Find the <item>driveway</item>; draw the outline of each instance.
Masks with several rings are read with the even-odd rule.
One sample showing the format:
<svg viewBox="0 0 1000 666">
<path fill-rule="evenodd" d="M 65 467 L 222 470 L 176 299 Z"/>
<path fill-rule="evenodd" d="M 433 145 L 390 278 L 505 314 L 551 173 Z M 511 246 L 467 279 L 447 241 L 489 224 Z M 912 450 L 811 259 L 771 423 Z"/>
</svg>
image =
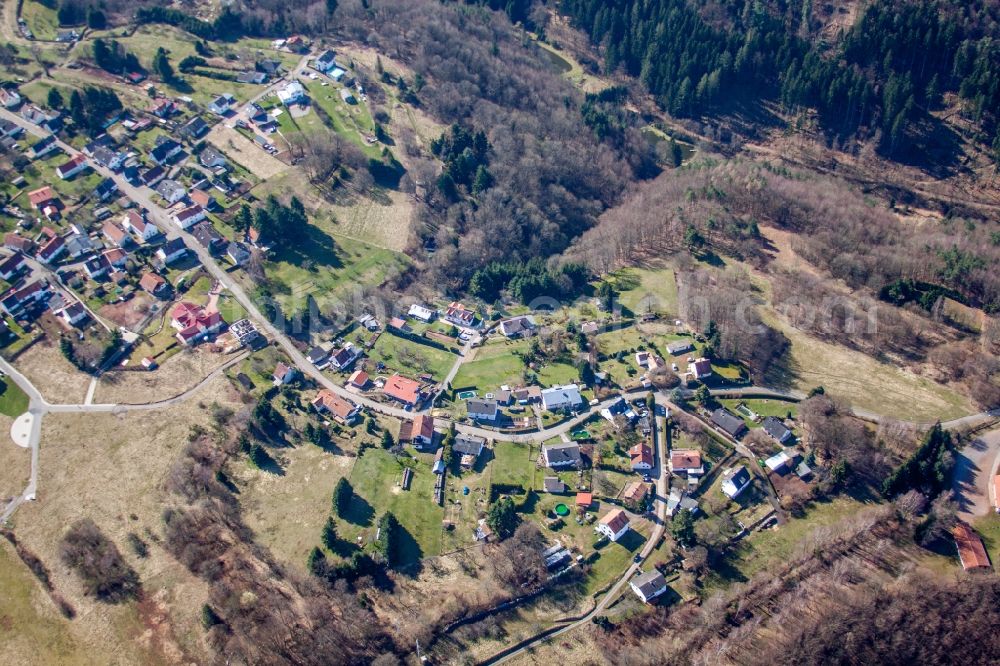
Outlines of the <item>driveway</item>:
<svg viewBox="0 0 1000 666">
<path fill-rule="evenodd" d="M 958 507 L 958 516 L 967 522 L 987 514 L 996 503 L 993 497 L 992 480 L 996 473 L 997 464 L 1000 460 L 1000 428 L 985 433 L 975 439 L 961 451 L 956 454 L 955 469 L 953 477 L 953 491 Z"/>
</svg>

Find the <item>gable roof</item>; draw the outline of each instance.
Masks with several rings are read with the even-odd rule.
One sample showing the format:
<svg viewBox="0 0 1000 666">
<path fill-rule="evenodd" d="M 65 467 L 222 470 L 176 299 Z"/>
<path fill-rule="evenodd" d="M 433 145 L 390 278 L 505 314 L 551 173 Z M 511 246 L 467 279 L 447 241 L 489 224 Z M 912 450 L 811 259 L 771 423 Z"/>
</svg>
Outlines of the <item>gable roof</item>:
<svg viewBox="0 0 1000 666">
<path fill-rule="evenodd" d="M 645 483 L 638 481 L 633 481 L 627 484 L 622 494 L 622 499 L 627 502 L 639 502 L 643 500 L 648 493 L 648 488 Z"/>
<path fill-rule="evenodd" d="M 612 533 L 616 534 L 625 528 L 629 526 L 629 520 L 625 511 L 621 509 L 615 509 L 604 515 L 600 520 L 600 523 L 608 527 Z"/>
<path fill-rule="evenodd" d="M 730 435 L 735 437 L 741 434 L 747 429 L 743 419 L 729 411 L 728 409 L 721 407 L 712 412 L 711 421 Z"/>
<path fill-rule="evenodd" d="M 671 449 L 671 468 L 674 470 L 696 470 L 702 468 L 702 458 L 701 451 L 692 449 Z"/>
<path fill-rule="evenodd" d="M 653 461 L 653 453 L 651 447 L 644 442 L 640 442 L 629 449 L 629 454 L 631 459 L 631 463 L 633 467 L 639 464 L 646 464 L 652 467 Z"/>
<path fill-rule="evenodd" d="M 384 394 L 407 404 L 415 404 L 419 399 L 419 395 L 420 383 L 415 380 L 409 378 L 396 374 L 387 379 L 383 389 Z"/>
<path fill-rule="evenodd" d="M 486 442 L 485 438 L 478 436 L 460 433 L 456 437 L 453 444 L 453 451 L 466 455 L 478 455 L 481 451 Z"/>
<path fill-rule="evenodd" d="M 579 463 L 581 459 L 579 443 L 574 442 L 562 442 L 549 445 L 543 445 L 543 452 L 546 460 L 549 465 L 571 462 Z"/>
<path fill-rule="evenodd" d="M 54 190 L 49 186 L 44 186 L 28 193 L 28 195 L 30 204 L 36 208 L 49 201 L 56 199 L 57 197 Z"/>
<path fill-rule="evenodd" d="M 335 394 L 331 391 L 327 389 L 321 389 L 312 402 L 313 407 L 318 409 L 327 411 L 341 419 L 346 419 L 358 408 L 353 403 Z"/>
<path fill-rule="evenodd" d="M 953 527 L 952 532 L 963 568 L 967 571 L 974 569 L 991 568 L 990 561 L 980 537 L 969 525 L 963 522 L 959 522 Z"/>
<path fill-rule="evenodd" d="M 772 437 L 780 442 L 784 441 L 790 437 L 792 433 L 790 429 L 779 419 L 773 416 L 769 416 L 764 419 L 762 425 L 765 431 Z"/>
</svg>

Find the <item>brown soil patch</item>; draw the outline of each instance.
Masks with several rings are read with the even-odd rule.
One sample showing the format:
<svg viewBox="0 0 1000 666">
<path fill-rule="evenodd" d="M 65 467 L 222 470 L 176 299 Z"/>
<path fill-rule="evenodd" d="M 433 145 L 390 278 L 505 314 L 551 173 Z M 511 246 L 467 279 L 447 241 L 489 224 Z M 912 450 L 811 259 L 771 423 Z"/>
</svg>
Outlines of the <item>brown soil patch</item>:
<svg viewBox="0 0 1000 666">
<path fill-rule="evenodd" d="M 147 314 L 154 299 L 150 295 L 140 292 L 128 301 L 103 306 L 96 312 L 102 317 L 120 326 L 133 330 L 140 324 Z"/>
<path fill-rule="evenodd" d="M 49 337 L 28 349 L 17 358 L 15 364 L 40 392 L 45 400 L 51 403 L 80 403 L 84 401 L 91 377 L 79 371 L 63 357 L 58 347 L 58 341 Z"/>
<path fill-rule="evenodd" d="M 100 379 L 93 399 L 93 403 L 114 403 L 129 404 L 155 402 L 176 396 L 194 387 L 213 371 L 233 357 L 210 351 L 207 347 L 203 346 L 195 349 L 183 351 L 172 356 L 154 371 L 122 371 L 105 373 Z M 195 400 L 202 399 L 209 402 L 215 398 L 207 392 L 202 396 L 193 396 Z"/>
<path fill-rule="evenodd" d="M 228 127 L 223 123 L 218 123 L 207 136 L 207 140 L 231 158 L 256 176 L 264 180 L 274 177 L 288 170 L 288 166 L 265 151 L 234 129 Z"/>
</svg>

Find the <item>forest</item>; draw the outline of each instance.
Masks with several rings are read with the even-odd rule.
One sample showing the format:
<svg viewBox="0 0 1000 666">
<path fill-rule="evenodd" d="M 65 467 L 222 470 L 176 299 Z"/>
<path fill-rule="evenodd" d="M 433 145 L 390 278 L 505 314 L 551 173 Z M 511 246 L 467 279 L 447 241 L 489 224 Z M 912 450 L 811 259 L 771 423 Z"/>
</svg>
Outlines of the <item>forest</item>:
<svg viewBox="0 0 1000 666">
<path fill-rule="evenodd" d="M 788 3 L 730 0 L 694 4 L 685 0 L 561 0 L 559 10 L 601 47 L 607 72 L 622 71 L 639 79 L 665 109 L 677 117 L 696 117 L 716 111 L 731 111 L 768 101 L 779 101 L 789 113 L 805 106 L 816 110 L 823 130 L 832 138 L 874 137 L 885 154 L 896 156 L 909 145 L 906 139 L 932 131 L 935 123 L 929 112 L 941 107 L 944 93 L 956 94 L 962 101 L 963 112 L 978 126 L 980 142 L 994 151 L 994 159 L 1000 162 L 1000 130 L 997 126 L 997 111 L 1000 107 L 1000 83 L 994 73 L 1000 68 L 996 6 L 928 0 L 897 2 L 878 0 L 870 4 L 856 23 L 832 46 L 813 34 L 818 5 L 809 0 Z"/>
</svg>

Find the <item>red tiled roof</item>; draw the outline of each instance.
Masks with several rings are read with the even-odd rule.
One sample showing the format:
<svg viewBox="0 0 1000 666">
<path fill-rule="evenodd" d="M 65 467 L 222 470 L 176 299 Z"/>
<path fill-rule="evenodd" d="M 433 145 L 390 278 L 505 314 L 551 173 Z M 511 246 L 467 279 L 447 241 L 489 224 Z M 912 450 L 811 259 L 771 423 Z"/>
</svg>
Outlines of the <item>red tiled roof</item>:
<svg viewBox="0 0 1000 666">
<path fill-rule="evenodd" d="M 653 464 L 653 456 L 651 447 L 650 447 L 644 443 L 639 443 L 629 449 L 629 454 L 631 458 L 631 462 L 633 466 L 639 463 Z"/>
<path fill-rule="evenodd" d="M 313 407 L 318 409 L 327 411 L 341 419 L 346 419 L 349 414 L 356 409 L 355 405 L 349 401 L 335 394 L 327 389 L 321 389 L 312 402 Z"/>
<path fill-rule="evenodd" d="M 356 370 L 351 376 L 349 380 L 351 384 L 359 388 L 363 387 L 367 384 L 369 380 L 369 376 L 365 371 L 361 370 Z"/>
<path fill-rule="evenodd" d="M 57 198 L 53 189 L 49 186 L 45 186 L 33 191 L 28 194 L 30 204 L 37 209 L 43 204 Z"/>
<path fill-rule="evenodd" d="M 593 502 L 593 497 L 592 493 L 588 492 L 578 492 L 576 496 L 576 505 L 583 507 L 589 507 Z"/>
<path fill-rule="evenodd" d="M 82 154 L 78 154 L 59 166 L 56 169 L 59 174 L 65 174 L 77 168 L 87 160 Z"/>
<path fill-rule="evenodd" d="M 627 502 L 638 502 L 645 498 L 648 490 L 646 485 L 644 483 L 637 481 L 633 481 L 626 486 L 622 495 L 622 499 Z"/>
<path fill-rule="evenodd" d="M 434 429 L 434 422 L 432 417 L 424 415 L 418 415 L 413 419 L 413 423 L 411 431 L 411 439 L 419 436 L 429 440 L 433 439 Z"/>
<path fill-rule="evenodd" d="M 397 374 L 391 377 L 387 380 L 383 389 L 384 394 L 399 401 L 409 404 L 416 404 L 419 398 L 420 383 L 414 380 Z"/>
<path fill-rule="evenodd" d="M 607 526 L 612 532 L 616 534 L 624 528 L 628 526 L 629 520 L 627 515 L 623 509 L 615 509 L 606 514 L 600 519 L 600 523 Z"/>
<path fill-rule="evenodd" d="M 141 278 L 139 282 L 139 287 L 150 293 L 153 293 L 166 284 L 166 281 L 160 276 L 156 274 L 147 272 Z"/>
<path fill-rule="evenodd" d="M 119 243 L 128 237 L 127 232 L 112 221 L 106 221 L 102 228 L 103 233 L 111 240 L 116 243 Z"/>
<path fill-rule="evenodd" d="M 953 527 L 952 532 L 963 568 L 967 571 L 972 569 L 991 568 L 990 561 L 980 537 L 970 526 L 960 521 Z"/>
<path fill-rule="evenodd" d="M 676 470 L 699 469 L 702 465 L 701 452 L 697 450 L 676 449 L 671 451 L 671 465 L 672 469 Z"/>
</svg>

